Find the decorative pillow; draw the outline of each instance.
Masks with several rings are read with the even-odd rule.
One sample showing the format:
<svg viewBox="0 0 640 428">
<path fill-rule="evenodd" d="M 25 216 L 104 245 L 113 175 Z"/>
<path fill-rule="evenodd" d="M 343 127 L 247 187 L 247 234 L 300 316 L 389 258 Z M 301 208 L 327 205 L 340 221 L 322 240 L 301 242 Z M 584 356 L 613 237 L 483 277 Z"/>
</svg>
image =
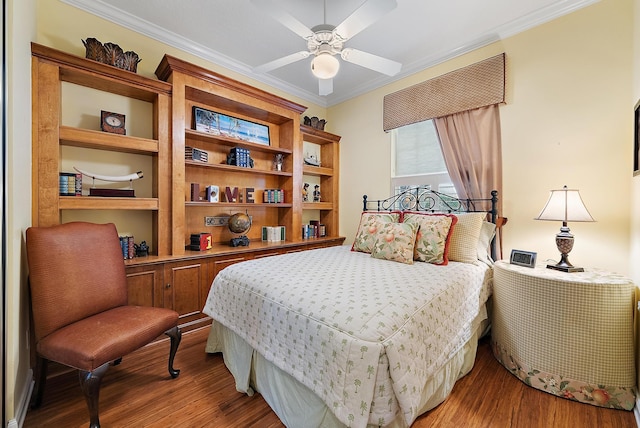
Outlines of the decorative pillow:
<svg viewBox="0 0 640 428">
<path fill-rule="evenodd" d="M 360 252 L 371 253 L 372 247 L 375 241 L 378 228 L 377 224 L 378 222 L 383 223 L 399 223 L 401 212 L 396 211 L 388 212 L 380 212 L 364 211 L 361 215 L 360 223 L 351 250 Z"/>
<path fill-rule="evenodd" d="M 449 214 L 442 214 L 405 212 L 403 218 L 403 223 L 409 223 L 416 224 L 420 227 L 417 232 L 414 250 L 414 260 L 431 263 L 439 265 L 448 265 L 448 249 L 450 242 L 452 227 L 457 223 L 457 217 Z"/>
<path fill-rule="evenodd" d="M 479 238 L 478 245 L 478 259 L 490 265 L 494 262 L 491 257 L 490 245 L 496 233 L 496 225 L 492 223 L 487 221 L 483 221 Z"/>
<path fill-rule="evenodd" d="M 376 238 L 372 247 L 371 256 L 375 258 L 400 262 L 408 264 L 413 264 L 414 248 L 418 226 L 417 224 L 403 223 L 388 223 L 376 223 L 377 229 Z"/>
<path fill-rule="evenodd" d="M 487 213 L 481 212 L 477 213 L 455 213 L 458 220 L 452 231 L 451 236 L 448 257 L 449 261 L 453 261 L 469 263 L 475 263 L 478 259 L 478 251 L 479 239 L 483 223 Z"/>
</svg>

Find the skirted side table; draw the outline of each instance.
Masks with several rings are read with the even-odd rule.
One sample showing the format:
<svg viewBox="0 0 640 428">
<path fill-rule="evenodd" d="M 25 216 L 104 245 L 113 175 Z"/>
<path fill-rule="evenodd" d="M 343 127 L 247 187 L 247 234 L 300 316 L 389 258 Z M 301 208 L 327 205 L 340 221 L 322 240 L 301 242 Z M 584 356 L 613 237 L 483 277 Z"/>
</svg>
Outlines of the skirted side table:
<svg viewBox="0 0 640 428">
<path fill-rule="evenodd" d="M 599 406 L 630 410 L 634 407 L 636 383 L 634 348 L 634 320 L 637 315 L 637 288 L 628 278 L 605 271 L 588 269 L 580 273 L 565 273 L 542 267 L 530 268 L 512 265 L 504 261 L 497 261 L 494 266 L 492 330 L 492 346 L 494 355 L 503 366 L 527 385 L 564 398 Z"/>
</svg>

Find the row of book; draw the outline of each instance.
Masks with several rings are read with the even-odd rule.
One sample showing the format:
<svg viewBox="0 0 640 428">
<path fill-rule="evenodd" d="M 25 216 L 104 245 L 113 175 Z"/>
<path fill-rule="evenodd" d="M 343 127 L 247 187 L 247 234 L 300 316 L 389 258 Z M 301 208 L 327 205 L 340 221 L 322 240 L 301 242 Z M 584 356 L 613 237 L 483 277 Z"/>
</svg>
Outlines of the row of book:
<svg viewBox="0 0 640 428">
<path fill-rule="evenodd" d="M 250 162 L 250 151 L 247 149 L 239 147 L 233 147 L 230 152 L 230 160 L 229 164 L 241 167 L 251 167 Z"/>
<path fill-rule="evenodd" d="M 59 196 L 82 196 L 82 174 L 78 173 L 71 173 L 59 172 Z"/>
<path fill-rule="evenodd" d="M 263 203 L 285 203 L 284 189 L 265 189 L 264 192 Z"/>
<path fill-rule="evenodd" d="M 134 236 L 120 236 L 120 243 L 123 255 L 123 259 L 133 259 L 135 256 Z"/>
<path fill-rule="evenodd" d="M 208 162 L 208 152 L 203 150 L 188 146 L 185 146 L 185 160 L 191 160 L 198 161 L 206 163 Z"/>
<path fill-rule="evenodd" d="M 302 239 L 308 239 L 324 237 L 326 236 L 326 227 L 324 224 L 320 224 L 318 220 L 311 220 L 309 223 L 302 226 Z"/>
<path fill-rule="evenodd" d="M 262 226 L 262 241 L 273 242 L 278 242 L 286 240 L 286 230 L 285 226 Z"/>
</svg>

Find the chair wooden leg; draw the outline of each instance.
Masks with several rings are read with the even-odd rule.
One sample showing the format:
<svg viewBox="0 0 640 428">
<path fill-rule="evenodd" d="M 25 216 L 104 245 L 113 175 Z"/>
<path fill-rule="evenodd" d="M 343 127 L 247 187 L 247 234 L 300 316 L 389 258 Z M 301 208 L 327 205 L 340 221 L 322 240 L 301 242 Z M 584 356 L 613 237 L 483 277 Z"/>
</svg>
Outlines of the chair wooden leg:
<svg viewBox="0 0 640 428">
<path fill-rule="evenodd" d="M 177 326 L 165 332 L 165 334 L 169 336 L 171 344 L 168 365 L 168 370 L 172 378 L 177 378 L 181 370 L 175 369 L 173 367 L 174 358 L 181 340 L 181 329 Z"/>
<path fill-rule="evenodd" d="M 109 366 L 109 363 L 105 363 L 92 371 L 79 370 L 79 379 L 81 388 L 86 400 L 90 417 L 90 428 L 100 428 L 98 407 L 99 405 L 99 391 L 102 378 Z"/>
<path fill-rule="evenodd" d="M 32 401 L 31 404 L 31 408 L 34 409 L 38 408 L 41 405 L 44 392 L 44 388 L 46 383 L 48 363 L 48 360 L 38 355 L 36 357 L 35 378 L 35 382 Z"/>
</svg>

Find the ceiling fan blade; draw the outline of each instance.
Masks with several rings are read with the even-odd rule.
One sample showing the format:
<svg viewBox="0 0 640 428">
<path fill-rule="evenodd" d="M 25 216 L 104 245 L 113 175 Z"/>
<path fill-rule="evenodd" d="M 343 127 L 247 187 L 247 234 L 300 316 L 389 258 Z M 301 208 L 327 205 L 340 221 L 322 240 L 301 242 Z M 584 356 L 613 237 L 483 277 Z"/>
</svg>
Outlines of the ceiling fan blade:
<svg viewBox="0 0 640 428">
<path fill-rule="evenodd" d="M 333 79 L 318 79 L 319 85 L 319 95 L 323 96 L 331 94 L 333 91 Z"/>
<path fill-rule="evenodd" d="M 340 24 L 335 28 L 334 33 L 338 34 L 345 40 L 350 38 L 372 24 L 398 6 L 396 0 L 367 0 Z"/>
<path fill-rule="evenodd" d="M 295 18 L 274 1 L 270 0 L 251 0 L 252 3 L 266 13 L 278 21 L 283 25 L 301 37 L 305 39 L 313 36 L 315 34 L 310 29 Z"/>
<path fill-rule="evenodd" d="M 400 72 L 402 64 L 388 59 L 352 48 L 344 48 L 341 53 L 342 60 L 365 67 L 389 76 L 394 76 Z"/>
<path fill-rule="evenodd" d="M 259 72 L 268 72 L 275 69 L 279 68 L 292 63 L 310 57 L 310 51 L 300 51 L 266 63 L 254 68 L 254 71 Z"/>
</svg>

